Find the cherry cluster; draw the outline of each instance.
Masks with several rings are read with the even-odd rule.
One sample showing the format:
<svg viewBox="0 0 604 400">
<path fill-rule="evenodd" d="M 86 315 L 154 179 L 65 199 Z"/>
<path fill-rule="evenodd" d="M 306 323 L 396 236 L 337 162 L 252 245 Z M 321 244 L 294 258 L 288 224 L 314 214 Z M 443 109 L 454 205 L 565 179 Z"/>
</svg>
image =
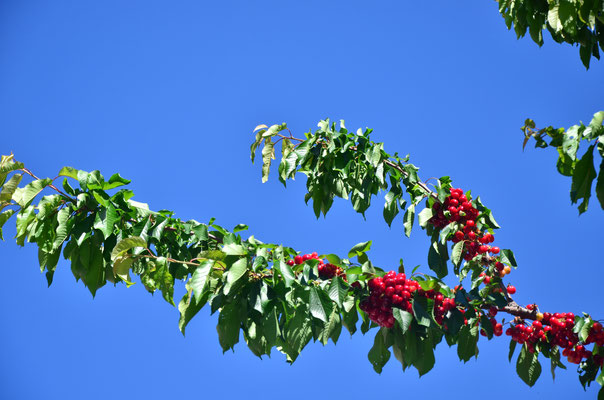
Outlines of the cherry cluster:
<svg viewBox="0 0 604 400">
<path fill-rule="evenodd" d="M 434 203 L 432 207 L 434 215 L 429 221 L 436 228 L 441 229 L 452 222 L 457 222 L 459 228 L 450 239 L 454 243 L 465 241 L 463 257 L 466 261 L 470 260 L 479 254 L 498 254 L 500 251 L 499 247 L 488 245 L 494 241 L 494 237 L 491 233 L 479 231 L 475 223 L 481 214 L 479 210 L 472 205 L 471 198 L 464 194 L 462 189 L 456 188 L 450 188 L 450 195 L 446 197 L 442 204 L 438 202 Z M 498 270 L 500 274 L 506 269 L 502 264 Z"/>
<path fill-rule="evenodd" d="M 381 326 L 390 328 L 394 326 L 395 321 L 392 312 L 392 308 L 395 307 L 413 313 L 411 300 L 414 295 L 434 299 L 435 310 L 434 308 L 435 320 L 440 324 L 442 324 L 444 317 L 448 311 L 456 307 L 455 302 L 452 298 L 446 298 L 440 293 L 433 290 L 425 291 L 421 288 L 418 282 L 407 278 L 404 273 L 397 273 L 394 271 L 390 271 L 382 277 L 371 278 L 368 282 L 368 286 L 370 290 L 370 295 L 360 303 L 360 309 L 367 313 L 370 319 Z"/>
<path fill-rule="evenodd" d="M 506 334 L 515 341 L 521 344 L 527 344 L 527 347 L 530 352 L 535 352 L 535 345 L 549 343 L 552 345 L 556 345 L 563 349 L 562 355 L 568 358 L 569 363 L 579 364 L 583 359 L 592 358 L 592 352 L 584 347 L 585 344 L 596 343 L 600 346 L 604 344 L 604 333 L 601 323 L 596 322 L 592 325 L 587 339 L 584 344 L 579 344 L 579 338 L 577 334 L 573 332 L 575 325 L 575 317 L 573 313 L 539 313 L 536 320 L 529 326 L 525 325 L 523 321 L 519 321 L 506 330 Z M 595 355 L 593 360 L 601 365 L 602 361 L 602 356 Z M 526 308 L 534 309 L 534 306 L 530 305 Z"/>
<path fill-rule="evenodd" d="M 315 259 L 319 260 L 318 269 L 320 279 L 331 279 L 335 276 L 341 276 L 346 281 L 346 276 L 343 269 L 335 265 L 328 263 L 324 263 L 323 259 L 320 259 L 317 252 L 313 252 L 313 253 L 295 256 L 293 260 L 291 259 L 286 262 L 290 266 L 299 265 L 306 261 L 311 259 Z"/>
<path fill-rule="evenodd" d="M 489 309 L 488 313 L 489 321 L 492 327 L 493 333 L 493 335 L 498 337 L 502 335 L 503 333 L 503 325 L 500 323 L 496 321 L 495 316 L 496 316 L 498 312 L 498 308 L 492 305 Z M 483 336 L 487 336 L 486 330 L 482 329 L 481 328 L 480 333 Z"/>
</svg>

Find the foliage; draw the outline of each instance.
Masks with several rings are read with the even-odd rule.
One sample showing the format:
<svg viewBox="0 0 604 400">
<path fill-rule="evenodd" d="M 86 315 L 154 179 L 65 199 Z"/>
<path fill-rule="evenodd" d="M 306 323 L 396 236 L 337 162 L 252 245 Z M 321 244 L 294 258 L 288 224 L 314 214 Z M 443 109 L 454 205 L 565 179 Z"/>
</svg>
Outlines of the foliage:
<svg viewBox="0 0 604 400">
<path fill-rule="evenodd" d="M 499 4 L 499 11 L 504 18 L 508 30 L 513 27 L 518 38 L 525 36 L 527 29 L 534 42 L 541 46 L 543 45 L 543 31 L 547 29 L 554 41 L 561 43 L 565 42 L 574 45 L 580 45 L 580 57 L 585 67 L 589 68 L 591 57 L 600 58 L 600 49 L 604 51 L 604 0 L 497 0 Z"/>
<path fill-rule="evenodd" d="M 433 369 L 435 348 L 442 341 L 456 348 L 461 361 L 477 356 L 480 335 L 489 340 L 501 333 L 501 326 L 495 327 L 497 311 L 513 315 L 515 327 L 524 326 L 525 320 L 538 320 L 544 317 L 536 307 L 524 308 L 513 302 L 501 280 L 517 263 L 511 250 L 470 251 L 471 241 L 457 239 L 465 213 L 441 208 L 462 195 L 477 215 L 473 230 L 489 238 L 498 227 L 490 210 L 479 199 L 452 188 L 449 177 L 441 177 L 433 190 L 418 178 L 418 168 L 408 162 L 409 158 L 386 153 L 383 144 L 370 141 L 371 129 L 349 132 L 342 121 L 338 128 L 328 121 L 320 121 L 318 130 L 300 139 L 285 134 L 287 125 L 259 126 L 251 148 L 253 161 L 256 150 L 262 146 L 262 178 L 266 182 L 278 143 L 282 143 L 278 174 L 283 184 L 300 172 L 307 176 L 305 201 L 312 201 L 316 217 L 327 214 L 336 197 L 349 199 L 355 211 L 364 214 L 379 191 L 386 191 L 383 217 L 389 226 L 397 215 L 402 213 L 404 233 L 408 236 L 416 219 L 429 236 L 428 264 L 434 275 L 412 272 L 405 276 L 416 290 L 408 298 L 408 309 L 391 306 L 392 325 L 364 310 L 379 280 L 395 276 L 372 264 L 367 254 L 372 242 L 358 243 L 344 258 L 334 254 L 302 256 L 290 247 L 264 243 L 251 236 L 245 239 L 238 233 L 248 229 L 242 223 L 230 231 L 216 224 L 213 219 L 206 223 L 175 218 L 170 210 L 150 211 L 147 205 L 133 200 L 133 192 L 123 187 L 130 182 L 117 174 L 106 180 L 98 171 L 86 172 L 65 166 L 55 179 L 40 179 L 11 156 L 3 156 L 0 165 L 0 227 L 15 215 L 17 244 L 34 243 L 38 246 L 39 265 L 50 285 L 61 255 L 71 263 L 72 274 L 94 294 L 107 283 L 133 285 L 135 274 L 149 293 L 160 292 L 165 300 L 174 306 L 174 280 L 186 281 L 186 290 L 177 306 L 180 313 L 179 327 L 184 334 L 188 322 L 207 304 L 212 313 L 219 312 L 217 332 L 223 352 L 234 348 L 242 335 L 248 347 L 256 356 L 270 355 L 274 347 L 286 356 L 287 362 L 294 362 L 309 341 L 337 342 L 343 326 L 352 334 L 380 327 L 368 356 L 376 372 L 380 372 L 393 353 L 404 369 L 415 367 L 421 376 Z M 582 327 L 572 350 L 572 359 L 578 357 L 581 384 L 604 383 L 604 374 L 598 358 L 604 352 L 597 342 L 583 361 L 575 346 L 588 345 L 598 331 L 598 323 L 586 314 L 572 318 L 569 327 Z M 535 344 L 523 343 L 516 367 L 520 377 L 532 387 L 540 373 L 539 354 L 552 359 L 552 370 L 563 365 L 553 336 Z M 453 289 L 445 283 L 450 264 L 459 284 Z M 61 190 L 53 184 L 58 177 L 64 177 Z M 447 299 L 451 307 L 443 311 L 441 299 Z M 40 198 L 41 191 L 51 189 L 54 193 Z M 23 185 L 22 181 L 26 174 L 34 180 Z M 326 270 L 325 258 L 333 268 Z"/>
<path fill-rule="evenodd" d="M 522 129 L 525 135 L 523 149 L 531 138 L 535 139 L 535 148 L 555 147 L 559 153 L 556 165 L 558 171 L 561 175 L 572 177 L 570 194 L 572 205 L 583 199 L 578 207 L 580 215 L 587 210 L 592 191 L 593 180 L 597 178 L 595 192 L 603 210 L 604 208 L 604 111 L 595 113 L 590 123 L 586 127 L 582 122 L 567 129 L 549 126 L 542 129 L 536 129 L 534 120 L 527 119 Z M 597 174 L 594 165 L 594 151 L 596 147 L 601 159 L 599 163 L 599 171 Z M 581 143 L 589 143 L 588 147 L 581 157 L 577 156 Z"/>
</svg>

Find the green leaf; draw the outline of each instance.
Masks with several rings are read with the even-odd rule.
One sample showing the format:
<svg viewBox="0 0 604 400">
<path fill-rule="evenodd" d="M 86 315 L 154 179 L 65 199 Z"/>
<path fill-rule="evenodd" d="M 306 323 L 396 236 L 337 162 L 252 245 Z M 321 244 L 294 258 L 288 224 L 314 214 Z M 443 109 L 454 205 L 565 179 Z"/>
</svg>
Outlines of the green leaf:
<svg viewBox="0 0 604 400">
<path fill-rule="evenodd" d="M 562 30 L 563 26 L 559 16 L 559 7 L 560 6 L 556 5 L 554 6 L 549 8 L 548 15 L 548 22 L 551 27 L 555 32 L 559 32 Z"/>
<path fill-rule="evenodd" d="M 234 349 L 234 345 L 239 342 L 239 332 L 241 323 L 240 316 L 240 309 L 241 305 L 237 303 L 227 303 L 222 309 L 219 315 L 217 329 L 219 341 L 224 353 L 230 349 Z"/>
<path fill-rule="evenodd" d="M 501 262 L 508 265 L 515 267 L 517 267 L 517 263 L 513 252 L 509 249 L 502 249 L 500 255 L 501 253 Z"/>
<path fill-rule="evenodd" d="M 414 204 L 409 205 L 409 206 L 405 212 L 404 217 L 404 230 L 406 237 L 410 237 L 411 232 L 413 225 L 415 217 L 415 204 Z"/>
<path fill-rule="evenodd" d="M 2 233 L 2 227 L 15 212 L 15 210 L 11 209 L 10 209 L 0 213 L 0 239 L 3 240 L 4 240 Z"/>
<path fill-rule="evenodd" d="M 71 178 L 77 180 L 78 180 L 78 172 L 80 172 L 80 171 L 74 168 L 67 166 L 62 168 L 59 172 L 58 176 L 62 176 Z"/>
<path fill-rule="evenodd" d="M 432 341 L 429 336 L 421 339 L 420 346 L 421 356 L 415 361 L 414 365 L 417 369 L 420 377 L 424 375 L 430 371 L 434 367 L 435 363 L 434 348 L 433 350 Z"/>
<path fill-rule="evenodd" d="M 386 200 L 383 211 L 383 216 L 389 227 L 390 227 L 393 220 L 399 212 L 399 210 L 396 199 L 396 195 L 392 192 L 388 192 L 385 198 Z"/>
<path fill-rule="evenodd" d="M 16 189 L 13 195 L 13 200 L 23 208 L 26 208 L 31 202 L 44 188 L 52 183 L 52 179 L 47 178 L 33 181 L 24 187 Z"/>
<path fill-rule="evenodd" d="M 427 306 L 426 300 L 421 298 L 417 297 L 412 300 L 412 307 L 414 316 L 417 321 L 418 325 L 423 326 L 429 327 L 431 325 L 432 321 L 430 316 L 426 310 Z"/>
<path fill-rule="evenodd" d="M 331 305 L 326 301 L 320 292 L 321 290 L 316 287 L 310 287 L 309 301 L 310 307 L 310 312 L 312 316 L 324 322 L 327 322 L 327 315 L 331 313 Z"/>
<path fill-rule="evenodd" d="M 239 224 L 233 228 L 233 232 L 236 233 L 242 231 L 248 230 L 248 226 L 244 224 Z"/>
<path fill-rule="evenodd" d="M 312 337 L 311 322 L 308 312 L 302 305 L 301 307 L 297 308 L 292 318 L 287 323 L 285 326 L 285 346 L 283 350 L 288 356 L 288 362 L 293 363 L 301 351 L 308 343 Z"/>
<path fill-rule="evenodd" d="M 576 9 L 574 1 L 564 0 L 559 0 L 559 7 L 558 12 L 561 23 L 564 30 L 573 37 L 577 35 L 577 24 L 578 10 Z"/>
<path fill-rule="evenodd" d="M 518 375 L 525 383 L 531 387 L 535 384 L 541 373 L 541 366 L 538 360 L 538 354 L 529 352 L 526 346 L 523 346 L 520 354 L 517 361 L 516 370 Z"/>
<path fill-rule="evenodd" d="M 398 323 L 400 327 L 403 334 L 405 334 L 408 330 L 411 323 L 413 319 L 413 315 L 410 313 L 406 311 L 404 311 L 398 308 L 393 308 L 392 310 L 394 318 Z"/>
<path fill-rule="evenodd" d="M 381 374 L 383 368 L 390 358 L 391 354 L 385 344 L 384 339 L 384 335 L 383 330 L 387 328 L 381 328 L 376 334 L 374 339 L 374 343 L 368 354 L 368 358 L 372 365 L 374 370 L 378 373 Z"/>
<path fill-rule="evenodd" d="M 222 250 L 226 255 L 241 256 L 246 255 L 247 251 L 245 247 L 241 245 L 230 243 L 232 244 L 227 244 L 223 246 Z"/>
<path fill-rule="evenodd" d="M 22 179 L 23 175 L 21 174 L 16 174 L 11 177 L 11 179 L 3 185 L 0 194 L 0 202 L 10 202 L 14 193 Z"/>
<path fill-rule="evenodd" d="M 600 163 L 600 168 L 598 177 L 595 190 L 602 209 L 604 210 L 604 158 L 601 164 Z"/>
<path fill-rule="evenodd" d="M 358 256 L 369 251 L 371 247 L 372 243 L 371 239 L 370 241 L 358 243 L 348 252 L 348 258 L 351 258 L 355 256 Z"/>
<path fill-rule="evenodd" d="M 59 248 L 70 234 L 73 227 L 75 223 L 75 218 L 71 218 L 71 211 L 68 207 L 60 209 L 57 215 L 57 219 L 58 225 L 56 229 L 56 234 L 55 239 L 53 244 L 53 248 L 55 249 Z"/>
<path fill-rule="evenodd" d="M 94 227 L 95 229 L 99 229 L 103 234 L 106 239 L 113 233 L 114 226 L 119 219 L 119 216 L 114 206 L 110 202 L 107 207 L 101 209 L 98 213 L 97 211 Z"/>
<path fill-rule="evenodd" d="M 425 208 L 419 213 L 418 217 L 419 225 L 423 228 L 425 229 L 429 220 L 433 217 L 433 210 L 430 208 Z"/>
<path fill-rule="evenodd" d="M 510 340 L 509 350 L 508 359 L 510 363 L 511 361 L 516 348 L 517 342 L 514 340 Z"/>
<path fill-rule="evenodd" d="M 123 239 L 117 243 L 113 250 L 111 254 L 111 260 L 113 261 L 122 255 L 129 250 L 136 247 L 147 247 L 147 242 L 141 237 L 134 236 Z"/>
<path fill-rule="evenodd" d="M 452 254 L 451 259 L 453 264 L 457 267 L 459 267 L 461 263 L 464 246 L 464 242 L 460 241 L 455 244 L 452 249 Z"/>
<path fill-rule="evenodd" d="M 343 307 L 343 303 L 347 296 L 348 290 L 343 281 L 341 277 L 335 276 L 331 281 L 328 291 L 329 297 L 333 301 L 341 308 Z"/>
<path fill-rule="evenodd" d="M 196 299 L 192 293 L 192 289 L 188 290 L 181 300 L 178 305 L 178 309 L 180 313 L 179 324 L 179 329 L 184 336 L 186 327 L 190 321 L 203 307 L 206 303 L 205 299 Z"/>
<path fill-rule="evenodd" d="M 232 287 L 245 275 L 248 270 L 247 258 L 242 258 L 233 263 L 229 268 L 226 273 L 226 282 L 224 287 L 224 291 L 225 295 L 228 295 Z"/>
<path fill-rule="evenodd" d="M 578 208 L 580 214 L 585 212 L 587 209 L 591 192 L 591 188 L 593 181 L 596 177 L 596 173 L 593 162 L 593 151 L 596 145 L 591 145 L 581 159 L 576 165 L 572 179 L 571 190 L 571 201 L 573 204 L 577 203 L 579 199 L 584 199 Z"/>
<path fill-rule="evenodd" d="M 110 177 L 109 181 L 103 183 L 102 188 L 102 190 L 109 190 L 122 186 L 129 184 L 131 181 L 122 177 L 121 177 L 119 173 L 116 173 Z"/>
<path fill-rule="evenodd" d="M 433 241 L 431 245 L 428 256 L 428 263 L 430 268 L 437 274 L 438 278 L 442 278 L 448 274 L 447 262 L 448 256 L 447 251 L 448 251 L 446 246 L 437 241 Z"/>
<path fill-rule="evenodd" d="M 477 344 L 478 338 L 478 326 L 465 325 L 460 329 L 459 334 L 457 352 L 460 359 L 465 362 L 469 361 L 469 359 L 478 354 Z"/>
<path fill-rule="evenodd" d="M 271 159 L 274 159 L 274 145 L 270 138 L 271 137 L 267 137 L 264 142 L 264 147 L 262 150 L 262 158 L 263 162 L 262 171 L 262 183 L 264 183 L 268 180 L 269 176 L 270 169 Z"/>
<path fill-rule="evenodd" d="M 193 273 L 191 279 L 189 283 L 192 290 L 195 298 L 198 303 L 201 299 L 207 284 L 209 275 L 215 263 L 215 260 L 207 260 L 200 263 Z"/>
<path fill-rule="evenodd" d="M 280 260 L 277 260 L 274 264 L 273 266 L 280 274 L 283 277 L 285 284 L 286 287 L 291 287 L 296 278 L 292 270 L 289 265 L 288 265 L 284 262 Z"/>
<path fill-rule="evenodd" d="M 113 270 L 114 276 L 118 277 L 124 281 L 129 288 L 133 283 L 130 277 L 129 272 L 132 265 L 135 259 L 128 257 L 119 257 L 114 261 L 113 266 Z"/>
</svg>

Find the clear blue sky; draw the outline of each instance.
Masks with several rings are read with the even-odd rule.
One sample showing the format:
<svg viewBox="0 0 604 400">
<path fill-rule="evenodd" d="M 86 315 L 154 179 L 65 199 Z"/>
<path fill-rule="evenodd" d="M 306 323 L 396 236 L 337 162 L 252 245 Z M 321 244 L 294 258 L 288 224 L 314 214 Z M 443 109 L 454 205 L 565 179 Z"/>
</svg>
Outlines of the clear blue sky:
<svg viewBox="0 0 604 400">
<path fill-rule="evenodd" d="M 495 237 L 500 247 L 513 249 L 521 267 L 509 277 L 519 290 L 515 298 L 521 303 L 537 302 L 543 311 L 587 311 L 603 319 L 601 237 L 604 213 L 595 201 L 581 218 L 569 201 L 570 181 L 555 172 L 555 151 L 521 150 L 523 120 L 530 115 L 540 125 L 569 126 L 603 108 L 604 62 L 595 62 L 587 73 L 579 60 L 577 48 L 555 44 L 548 35 L 541 50 L 527 38 L 519 41 L 506 29 L 494 1 L 436 2 L 282 1 L 161 2 L 153 1 L 5 1 L 0 2 L 0 151 L 11 152 L 39 175 L 53 177 L 63 165 L 130 177 L 138 201 L 148 202 L 153 209 L 172 209 L 181 217 L 207 221 L 211 216 L 228 228 L 244 221 L 260 240 L 287 244 L 305 252 L 343 253 L 360 241 L 373 239 L 372 259 L 385 269 L 394 268 L 401 256 L 408 265 L 426 264 L 428 239 L 418 228 L 405 240 L 399 218 L 389 230 L 381 218 L 381 204 L 377 203 L 364 221 L 346 202 L 338 202 L 326 219 L 317 220 L 303 201 L 304 178 L 285 188 L 274 178 L 261 185 L 259 166 L 249 164 L 249 146 L 255 125 L 287 122 L 296 135 L 313 128 L 321 118 L 345 119 L 349 128 L 374 127 L 374 140 L 385 142 L 387 152 L 410 153 L 423 179 L 450 174 L 456 185 L 480 195 L 503 227 Z M 583 393 L 572 365 L 552 382 L 547 361 L 539 383 L 531 390 L 515 374 L 515 366 L 507 362 L 508 337 L 481 343 L 479 359 L 460 364 L 455 351 L 441 343 L 435 369 L 419 380 L 414 369 L 403 373 L 394 360 L 378 376 L 366 358 L 374 335 L 349 337 L 344 332 L 337 346 L 310 345 L 292 367 L 276 351 L 272 359 L 258 360 L 240 343 L 234 353 L 221 354 L 215 330 L 216 317 L 202 311 L 189 326 L 184 339 L 177 328 L 178 311 L 139 285 L 102 288 L 94 301 L 82 283 L 76 283 L 67 264 L 61 261 L 51 289 L 39 271 L 35 247 L 18 248 L 11 239 L 15 228 L 6 229 L 1 249 L 0 399 L 12 399 L 250 398 L 254 399 L 393 398 L 410 396 L 454 398 L 476 394 L 492 399 L 549 398 L 595 399 L 595 387 Z"/>
</svg>

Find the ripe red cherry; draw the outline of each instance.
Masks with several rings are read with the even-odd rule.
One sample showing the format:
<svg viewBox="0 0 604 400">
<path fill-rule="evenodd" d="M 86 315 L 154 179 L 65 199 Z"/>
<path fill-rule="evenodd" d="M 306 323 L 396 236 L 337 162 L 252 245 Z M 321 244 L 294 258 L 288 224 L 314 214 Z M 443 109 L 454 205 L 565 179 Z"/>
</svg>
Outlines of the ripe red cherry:
<svg viewBox="0 0 604 400">
<path fill-rule="evenodd" d="M 298 255 L 296 257 L 295 255 L 294 261 L 296 265 L 302 264 L 303 260 L 304 261 L 302 256 Z"/>
<path fill-rule="evenodd" d="M 287 265 L 292 266 L 294 265 L 294 260 L 291 259 L 287 261 Z"/>
<path fill-rule="evenodd" d="M 490 249 L 490 252 L 493 254 L 498 254 L 500 252 L 500 248 L 496 246 Z"/>
<path fill-rule="evenodd" d="M 466 227 L 471 227 L 469 228 L 475 227 L 475 221 L 470 219 L 466 221 Z"/>
<path fill-rule="evenodd" d="M 455 240 L 456 239 L 459 241 L 463 240 L 465 235 L 464 234 L 462 231 L 457 231 L 454 236 L 455 236 Z"/>
<path fill-rule="evenodd" d="M 512 295 L 516 293 L 516 288 L 512 285 L 508 285 L 507 288 L 507 292 Z"/>
</svg>

